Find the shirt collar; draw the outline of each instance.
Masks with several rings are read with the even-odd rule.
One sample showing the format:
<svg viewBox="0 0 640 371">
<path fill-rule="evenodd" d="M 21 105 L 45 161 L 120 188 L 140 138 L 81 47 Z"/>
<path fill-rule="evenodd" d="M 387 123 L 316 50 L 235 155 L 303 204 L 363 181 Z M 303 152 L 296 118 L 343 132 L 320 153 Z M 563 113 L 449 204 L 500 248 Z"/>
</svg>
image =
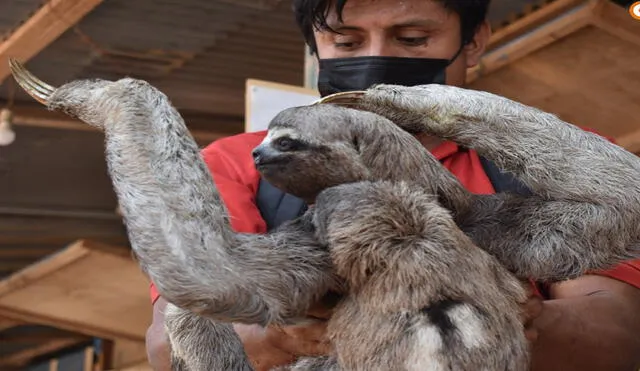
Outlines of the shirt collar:
<svg viewBox="0 0 640 371">
<path fill-rule="evenodd" d="M 461 151 L 461 149 L 455 142 L 449 141 L 445 141 L 440 144 L 430 151 L 439 161 L 445 160 L 444 159 Z"/>
</svg>

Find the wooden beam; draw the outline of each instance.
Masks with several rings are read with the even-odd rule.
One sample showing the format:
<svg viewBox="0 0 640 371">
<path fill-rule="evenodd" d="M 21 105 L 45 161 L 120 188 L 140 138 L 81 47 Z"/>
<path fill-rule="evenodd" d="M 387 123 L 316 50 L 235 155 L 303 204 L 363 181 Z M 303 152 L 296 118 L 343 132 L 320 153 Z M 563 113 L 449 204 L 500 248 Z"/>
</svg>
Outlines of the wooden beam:
<svg viewBox="0 0 640 371">
<path fill-rule="evenodd" d="M 3 244 L 0 249 L 0 261 L 7 259 L 12 259 L 39 258 L 54 253 L 62 247 L 59 245 L 51 245 L 47 247 L 37 246 L 39 247 L 32 247 L 29 245 L 22 244 L 6 245 Z"/>
<path fill-rule="evenodd" d="M 5 336 L 0 333 L 0 344 L 12 344 L 43 343 L 63 339 L 73 339 L 78 342 L 91 340 L 93 338 L 79 334 L 62 334 L 58 331 L 48 330 L 50 331 L 45 331 L 29 333 L 14 334 L 10 336 Z"/>
<path fill-rule="evenodd" d="M 594 10 L 593 24 L 598 27 L 614 36 L 631 43 L 640 48 L 640 21 L 631 17 L 627 8 L 618 5 L 608 0 L 598 0 Z"/>
<path fill-rule="evenodd" d="M 23 207 L 0 204 L 0 215 L 19 216 L 49 217 L 54 218 L 86 219 L 101 220 L 109 220 L 122 219 L 115 211 L 98 209 L 84 209 L 55 208 L 33 207 Z"/>
<path fill-rule="evenodd" d="M 67 348 L 82 343 L 78 339 L 72 338 L 65 338 L 51 341 L 35 347 L 31 348 L 3 357 L 0 361 L 0 369 L 5 369 L 3 368 L 12 366 L 14 367 L 21 366 L 27 363 L 32 359 L 41 356 Z"/>
<path fill-rule="evenodd" d="M 124 245 L 128 244 L 126 229 L 121 220 L 117 219 L 109 220 L 74 218 L 54 218 L 27 216 L 0 216 L 0 244 L 5 245 L 38 244 L 44 247 L 72 243 L 80 236 L 89 239 L 106 243 Z"/>
<path fill-rule="evenodd" d="M 467 74 L 467 83 L 470 83 L 503 67 L 516 61 L 590 24 L 594 5 L 593 1 L 578 5 L 562 15 L 550 21 L 496 49 L 488 53 L 482 58 L 477 66 L 469 70 Z"/>
<path fill-rule="evenodd" d="M 77 23 L 104 0 L 49 0 L 32 16 L 9 36 L 0 46 L 0 84 L 10 73 L 9 68 L 6 62 L 8 58 L 13 57 L 25 62 L 39 53 L 66 31 Z"/>
<path fill-rule="evenodd" d="M 526 15 L 522 18 L 504 27 L 500 28 L 493 33 L 490 39 L 486 50 L 489 51 L 504 44 L 509 41 L 531 30 L 552 19 L 580 3 L 584 3 L 586 0 L 555 0 Z"/>
<path fill-rule="evenodd" d="M 62 320 L 56 317 L 33 313 L 6 307 L 0 304 L 0 316 L 8 317 L 17 321 L 21 321 L 39 325 L 49 326 L 102 338 L 113 339 L 121 338 L 133 341 L 144 341 L 144 336 L 132 336 L 117 331 L 113 331 L 88 324 L 75 322 L 68 320 Z"/>
<path fill-rule="evenodd" d="M 12 328 L 23 324 L 23 322 L 5 318 L 0 318 L 0 332 L 4 331 L 4 330 Z"/>
<path fill-rule="evenodd" d="M 126 339 L 136 342 L 144 342 L 145 332 L 151 320 L 151 314 L 148 290 L 149 282 L 129 250 L 84 240 L 80 240 L 65 249 L 18 272 L 0 282 L 0 317 L 50 326 L 82 334 L 108 339 Z"/>
<path fill-rule="evenodd" d="M 29 259 L 17 258 L 12 259 L 0 261 L 0 272 L 14 272 L 24 268 L 28 266 L 37 260 L 33 258 Z"/>
</svg>

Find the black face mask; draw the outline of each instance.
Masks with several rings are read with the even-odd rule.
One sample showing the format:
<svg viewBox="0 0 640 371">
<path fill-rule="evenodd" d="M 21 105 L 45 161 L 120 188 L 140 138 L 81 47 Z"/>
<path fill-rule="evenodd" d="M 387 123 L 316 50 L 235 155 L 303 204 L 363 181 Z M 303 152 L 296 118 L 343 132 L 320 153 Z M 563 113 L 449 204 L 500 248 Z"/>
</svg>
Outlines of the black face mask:
<svg viewBox="0 0 640 371">
<path fill-rule="evenodd" d="M 462 46 L 452 59 L 409 58 L 401 57 L 371 56 L 362 57 L 319 59 L 318 91 L 322 97 L 339 92 L 359 90 L 365 90 L 375 84 L 388 84 L 410 86 L 432 84 L 445 84 L 445 70 L 457 57 L 461 51 Z"/>
</svg>

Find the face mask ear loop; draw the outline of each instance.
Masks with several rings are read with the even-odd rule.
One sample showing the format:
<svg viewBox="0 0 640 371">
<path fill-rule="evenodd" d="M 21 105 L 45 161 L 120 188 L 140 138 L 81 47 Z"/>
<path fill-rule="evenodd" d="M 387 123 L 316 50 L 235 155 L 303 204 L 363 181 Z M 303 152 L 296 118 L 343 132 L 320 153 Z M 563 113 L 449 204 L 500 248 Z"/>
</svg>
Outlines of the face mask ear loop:
<svg viewBox="0 0 640 371">
<path fill-rule="evenodd" d="M 455 54 L 451 59 L 449 59 L 447 66 L 451 65 L 459 56 L 462 52 L 464 48 L 470 41 L 471 40 L 467 41 L 466 38 L 462 38 L 464 39 L 461 39 L 461 45 L 460 47 Z"/>
</svg>

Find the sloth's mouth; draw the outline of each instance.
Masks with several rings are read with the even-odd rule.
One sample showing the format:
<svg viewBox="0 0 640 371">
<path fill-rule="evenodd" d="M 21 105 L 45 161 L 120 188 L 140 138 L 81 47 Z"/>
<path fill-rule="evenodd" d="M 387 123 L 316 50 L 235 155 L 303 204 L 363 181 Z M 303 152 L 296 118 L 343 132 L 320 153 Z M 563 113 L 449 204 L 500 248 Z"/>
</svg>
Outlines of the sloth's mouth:
<svg viewBox="0 0 640 371">
<path fill-rule="evenodd" d="M 258 170 L 276 165 L 281 165 L 287 162 L 287 160 L 288 160 L 286 156 L 273 156 L 269 157 L 261 157 L 257 159 L 254 161 L 255 165 Z"/>
</svg>

